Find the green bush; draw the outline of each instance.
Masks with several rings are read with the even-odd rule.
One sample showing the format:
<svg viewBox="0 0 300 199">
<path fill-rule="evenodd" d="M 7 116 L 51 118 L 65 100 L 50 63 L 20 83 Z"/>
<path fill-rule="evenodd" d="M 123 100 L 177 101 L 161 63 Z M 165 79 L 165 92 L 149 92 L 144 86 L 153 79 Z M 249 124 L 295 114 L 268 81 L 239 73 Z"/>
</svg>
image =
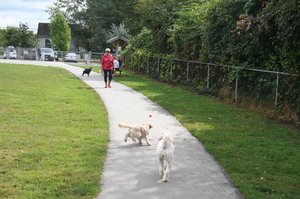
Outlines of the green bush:
<svg viewBox="0 0 300 199">
<path fill-rule="evenodd" d="M 209 88 L 207 88 L 207 65 L 191 63 L 187 73 L 187 64 L 169 60 L 169 58 L 187 59 L 211 63 L 269 70 L 296 74 L 296 76 L 279 76 L 278 101 L 278 113 L 290 112 L 295 121 L 299 121 L 300 113 L 300 69 L 299 65 L 300 55 L 300 20 L 299 6 L 296 0 L 239 0 L 204 0 L 198 1 L 188 0 L 184 2 L 175 0 L 170 1 L 156 0 L 150 0 L 143 3 L 145 16 L 141 23 L 146 27 L 139 35 L 135 36 L 125 53 L 131 60 L 131 68 L 166 82 L 189 86 L 196 92 L 215 95 L 224 98 L 233 99 L 237 70 L 226 70 L 220 67 L 212 67 Z M 244 97 L 254 99 L 259 103 L 273 107 L 275 98 L 277 75 L 257 72 L 238 71 L 239 80 L 238 84 L 240 100 Z"/>
</svg>

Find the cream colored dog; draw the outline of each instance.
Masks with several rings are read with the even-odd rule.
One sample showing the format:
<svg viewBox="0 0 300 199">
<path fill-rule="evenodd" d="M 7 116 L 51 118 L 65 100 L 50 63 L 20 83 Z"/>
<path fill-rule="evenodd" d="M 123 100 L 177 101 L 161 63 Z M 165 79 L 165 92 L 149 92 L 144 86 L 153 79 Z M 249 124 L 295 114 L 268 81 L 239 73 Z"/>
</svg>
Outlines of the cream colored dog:
<svg viewBox="0 0 300 199">
<path fill-rule="evenodd" d="M 162 179 L 161 181 L 166 182 L 169 180 L 169 176 L 171 168 L 171 166 L 174 154 L 175 148 L 173 144 L 173 139 L 172 135 L 166 133 L 165 132 L 161 138 L 160 138 L 157 146 L 156 153 L 158 161 L 159 167 L 159 174 Z"/>
<path fill-rule="evenodd" d="M 119 124 L 118 126 L 121 128 L 128 128 L 128 132 L 125 136 L 125 137 L 124 141 L 127 142 L 127 139 L 128 137 L 131 138 L 135 143 L 137 138 L 138 139 L 140 144 L 142 144 L 142 139 L 146 139 L 145 140 L 148 146 L 152 146 L 151 145 L 149 142 L 147 137 L 148 137 L 150 129 L 152 128 L 152 126 L 151 124 L 133 125 Z"/>
</svg>

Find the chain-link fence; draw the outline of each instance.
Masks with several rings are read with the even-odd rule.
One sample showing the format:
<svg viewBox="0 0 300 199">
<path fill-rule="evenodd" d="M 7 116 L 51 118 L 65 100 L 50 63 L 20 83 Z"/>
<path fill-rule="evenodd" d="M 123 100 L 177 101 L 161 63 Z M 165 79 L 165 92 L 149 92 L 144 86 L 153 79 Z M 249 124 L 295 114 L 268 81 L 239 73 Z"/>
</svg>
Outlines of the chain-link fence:
<svg viewBox="0 0 300 199">
<path fill-rule="evenodd" d="M 234 66 L 213 64 L 194 61 L 176 59 L 172 59 L 150 56 L 130 56 L 125 54 L 123 57 L 124 62 L 127 67 L 135 71 L 146 74 L 154 78 L 162 81 L 179 85 L 183 85 L 191 87 L 195 92 L 213 95 L 236 102 L 248 102 L 260 104 L 262 106 L 270 106 L 277 107 L 281 100 L 283 101 L 283 95 L 290 86 L 291 82 L 295 83 L 295 82 L 299 81 L 299 75 L 281 72 L 264 70 Z"/>
</svg>

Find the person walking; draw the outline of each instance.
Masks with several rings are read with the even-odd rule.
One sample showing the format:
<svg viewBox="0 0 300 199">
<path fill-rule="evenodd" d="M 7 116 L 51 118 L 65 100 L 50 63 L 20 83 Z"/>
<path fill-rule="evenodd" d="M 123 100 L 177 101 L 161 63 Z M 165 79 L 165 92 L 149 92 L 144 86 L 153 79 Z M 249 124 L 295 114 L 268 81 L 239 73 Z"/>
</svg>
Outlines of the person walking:
<svg viewBox="0 0 300 199">
<path fill-rule="evenodd" d="M 114 59 L 114 66 L 115 74 L 116 76 L 117 71 L 121 71 L 120 70 L 119 62 L 116 57 Z"/>
<path fill-rule="evenodd" d="M 102 58 L 100 64 L 101 64 L 104 75 L 105 87 L 106 89 L 107 87 L 111 88 L 112 72 L 114 68 L 114 59 L 112 55 L 110 54 L 110 50 L 111 49 L 107 48 L 105 49 L 105 53 Z"/>
<path fill-rule="evenodd" d="M 118 54 L 117 59 L 118 63 L 119 61 L 119 74 L 121 75 L 123 65 L 122 64 L 121 58 Z"/>
</svg>

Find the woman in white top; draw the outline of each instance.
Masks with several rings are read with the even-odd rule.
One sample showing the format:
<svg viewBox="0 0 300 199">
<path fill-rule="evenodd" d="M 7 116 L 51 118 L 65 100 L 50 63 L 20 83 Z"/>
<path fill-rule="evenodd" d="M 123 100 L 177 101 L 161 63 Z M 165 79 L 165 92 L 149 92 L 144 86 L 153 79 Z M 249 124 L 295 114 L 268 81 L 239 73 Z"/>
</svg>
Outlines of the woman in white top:
<svg viewBox="0 0 300 199">
<path fill-rule="evenodd" d="M 119 62 L 115 57 L 114 60 L 114 70 L 116 71 L 120 71 L 120 67 Z M 116 76 L 116 73 L 115 74 Z"/>
</svg>

